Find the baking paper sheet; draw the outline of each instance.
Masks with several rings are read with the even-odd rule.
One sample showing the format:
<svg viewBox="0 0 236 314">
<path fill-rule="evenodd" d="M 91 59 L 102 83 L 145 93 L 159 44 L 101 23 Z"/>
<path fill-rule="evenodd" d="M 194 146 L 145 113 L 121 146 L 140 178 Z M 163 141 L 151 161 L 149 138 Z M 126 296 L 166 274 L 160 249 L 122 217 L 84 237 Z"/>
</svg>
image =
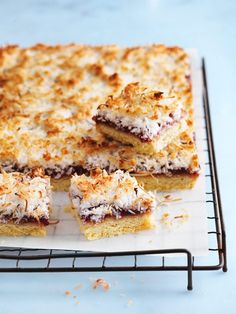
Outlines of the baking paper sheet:
<svg viewBox="0 0 236 314">
<path fill-rule="evenodd" d="M 195 113 L 196 135 L 196 139 L 201 166 L 201 174 L 194 189 L 190 190 L 171 193 L 156 193 L 157 199 L 162 200 L 165 195 L 170 194 L 173 199 L 180 199 L 163 206 L 159 206 L 155 214 L 156 228 L 152 230 L 139 232 L 140 233 L 92 241 L 86 240 L 79 230 L 78 224 L 75 220 L 69 213 L 65 213 L 63 208 L 69 201 L 67 193 L 63 192 L 53 192 L 54 204 L 53 217 L 61 221 L 56 225 L 47 226 L 48 234 L 45 238 L 29 237 L 0 237 L 0 246 L 12 247 L 73 250 L 96 251 L 107 252 L 163 249 L 184 248 L 190 250 L 193 255 L 198 256 L 206 255 L 208 251 L 207 218 L 207 213 L 205 195 L 205 184 L 204 149 L 206 148 L 203 107 L 202 102 L 202 90 L 201 61 L 195 50 L 189 50 L 191 58 L 192 71 L 193 91 Z M 162 219 L 165 213 L 169 214 L 168 218 Z M 184 218 L 173 218 L 184 215 Z"/>
</svg>

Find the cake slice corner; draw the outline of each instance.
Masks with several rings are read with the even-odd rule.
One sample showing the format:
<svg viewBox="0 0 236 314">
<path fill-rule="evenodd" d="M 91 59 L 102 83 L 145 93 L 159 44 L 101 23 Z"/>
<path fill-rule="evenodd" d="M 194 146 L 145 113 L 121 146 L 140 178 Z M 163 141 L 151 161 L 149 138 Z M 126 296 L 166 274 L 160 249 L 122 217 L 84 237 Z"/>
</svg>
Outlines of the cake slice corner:
<svg viewBox="0 0 236 314">
<path fill-rule="evenodd" d="M 93 118 L 96 122 L 97 129 L 102 133 L 111 138 L 125 144 L 130 144 L 135 147 L 137 152 L 151 155 L 161 150 L 165 147 L 183 131 L 186 129 L 185 114 L 181 101 L 177 94 L 172 92 L 164 92 L 144 86 L 138 82 L 128 84 L 122 91 L 118 97 L 114 97 L 110 96 L 107 100 L 105 104 L 101 104 L 98 108 L 97 114 Z"/>
<path fill-rule="evenodd" d="M 3 171 L 0 174 L 0 235 L 9 236 L 46 236 L 46 227 L 49 223 L 51 200 L 51 193 L 50 178 L 43 175 L 42 169 L 34 169 L 31 173 L 25 174 L 17 172 L 7 173 Z"/>
<path fill-rule="evenodd" d="M 154 198 L 148 193 L 143 190 L 138 184 L 135 178 L 131 177 L 128 172 L 124 172 L 120 170 L 110 174 L 103 170 L 98 169 L 90 175 L 92 176 L 83 176 L 74 175 L 71 180 L 70 193 L 69 191 L 72 204 L 72 210 L 79 223 L 80 228 L 87 239 L 92 240 L 109 237 L 151 229 L 153 227 L 152 212 L 155 205 Z"/>
</svg>

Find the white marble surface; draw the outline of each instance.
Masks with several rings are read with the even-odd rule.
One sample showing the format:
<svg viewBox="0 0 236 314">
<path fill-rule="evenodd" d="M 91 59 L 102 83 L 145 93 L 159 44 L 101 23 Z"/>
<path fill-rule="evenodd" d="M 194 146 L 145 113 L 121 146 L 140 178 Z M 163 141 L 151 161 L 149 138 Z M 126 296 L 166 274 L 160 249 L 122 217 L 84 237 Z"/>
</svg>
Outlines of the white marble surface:
<svg viewBox="0 0 236 314">
<path fill-rule="evenodd" d="M 123 45 L 131 45 L 158 42 L 186 47 L 196 47 L 206 59 L 207 65 L 212 116 L 222 198 L 224 208 L 228 239 L 229 272 L 225 275 L 221 272 L 204 272 L 194 273 L 194 291 L 190 293 L 185 291 L 185 274 L 181 273 L 120 273 L 110 273 L 103 276 L 113 285 L 108 293 L 92 290 L 89 277 L 97 277 L 99 274 L 1 274 L 0 313 L 6 314 L 11 313 L 76 313 L 150 313 L 217 313 L 235 314 L 236 276 L 235 229 L 236 213 L 234 196 L 236 171 L 233 163 L 236 152 L 234 135 L 236 134 L 235 124 L 236 106 L 234 93 L 236 86 L 235 72 L 236 68 L 235 52 L 236 48 L 236 1 L 143 0 L 117 1 L 99 0 L 83 1 L 59 0 L 23 1 L 4 0 L 0 2 L 0 44 L 13 43 L 28 45 L 38 42 L 55 43 L 78 42 L 95 44 L 102 43 L 117 43 Z M 84 288 L 74 292 L 81 304 L 76 305 L 74 298 L 63 296 L 66 289 L 73 290 L 74 285 L 80 281 Z"/>
</svg>

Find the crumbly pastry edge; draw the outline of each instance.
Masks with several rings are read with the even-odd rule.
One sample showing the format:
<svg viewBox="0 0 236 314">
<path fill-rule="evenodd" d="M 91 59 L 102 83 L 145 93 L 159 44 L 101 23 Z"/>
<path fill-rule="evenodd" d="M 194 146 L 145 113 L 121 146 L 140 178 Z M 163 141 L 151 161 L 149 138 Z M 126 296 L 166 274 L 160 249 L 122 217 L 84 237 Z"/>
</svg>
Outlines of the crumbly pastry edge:
<svg viewBox="0 0 236 314">
<path fill-rule="evenodd" d="M 141 141 L 138 137 L 130 133 L 114 128 L 110 126 L 105 123 L 99 122 L 96 126 L 98 130 L 106 136 L 115 140 L 122 143 L 132 145 L 138 153 L 150 155 L 150 156 L 162 150 L 173 140 L 178 137 L 180 133 L 186 129 L 186 122 L 177 122 L 172 126 L 162 133 L 156 138 L 154 138 L 149 142 L 145 142 Z"/>
<path fill-rule="evenodd" d="M 31 223 L 26 223 L 20 224 L 8 223 L 4 224 L 0 223 L 0 236 L 30 236 L 41 237 L 46 236 L 46 228 L 45 226 L 41 224 Z"/>
<path fill-rule="evenodd" d="M 80 230 L 84 235 L 86 239 L 91 240 L 95 240 L 103 238 L 107 238 L 121 235 L 131 233 L 135 233 L 144 230 L 148 230 L 153 228 L 154 226 L 152 218 L 152 214 L 151 212 L 123 217 L 121 219 L 117 219 L 113 217 L 109 217 L 105 218 L 102 222 L 97 224 L 90 222 L 85 223 L 82 221 L 74 208 L 71 208 L 71 211 L 78 222 Z"/>
</svg>

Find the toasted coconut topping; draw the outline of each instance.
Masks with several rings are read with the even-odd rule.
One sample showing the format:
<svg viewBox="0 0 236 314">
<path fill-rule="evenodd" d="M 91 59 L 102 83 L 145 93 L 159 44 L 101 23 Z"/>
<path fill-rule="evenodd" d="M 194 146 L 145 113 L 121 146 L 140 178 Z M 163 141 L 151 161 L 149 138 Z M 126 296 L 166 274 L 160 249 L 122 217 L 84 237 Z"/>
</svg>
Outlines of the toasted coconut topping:
<svg viewBox="0 0 236 314">
<path fill-rule="evenodd" d="M 12 222 L 16 223 L 27 222 L 39 222 L 43 219 L 46 222 L 49 218 L 49 207 L 51 202 L 50 177 L 34 176 L 30 176 L 15 172 L 10 174 L 3 172 L 0 175 L 0 222 L 3 223 Z"/>
<path fill-rule="evenodd" d="M 120 169 L 142 175 L 146 175 L 151 173 L 156 174 L 170 174 L 176 171 L 181 170 L 191 173 L 197 173 L 200 169 L 196 146 L 193 137 L 188 134 L 188 132 L 182 132 L 179 137 L 170 144 L 163 150 L 151 156 L 139 154 L 131 147 L 118 146 L 114 147 L 114 144 L 110 146 L 109 144 L 101 149 L 99 149 L 94 153 L 92 153 L 86 158 L 85 167 L 90 170 L 99 167 L 107 169 L 109 172 L 118 169 Z"/>
<path fill-rule="evenodd" d="M 101 150 L 105 142 L 103 136 L 96 131 L 95 122 L 91 119 L 96 114 L 98 106 L 104 103 L 111 94 L 114 100 L 129 83 L 139 82 L 153 90 L 159 90 L 168 94 L 171 91 L 178 94 L 181 104 L 190 112 L 192 107 L 189 59 L 185 51 L 177 47 L 168 47 L 161 45 L 156 45 L 127 48 L 122 48 L 115 46 L 85 46 L 81 45 L 47 46 L 41 44 L 28 48 L 21 48 L 17 46 L 7 46 L 0 49 L 0 164 L 7 166 L 16 165 L 22 169 L 26 167 L 30 168 L 41 166 L 46 169 L 66 169 L 72 165 L 84 165 L 88 151 L 96 154 L 96 149 Z M 160 97 L 151 93 L 145 97 Z M 112 160 L 103 160 L 103 163 L 111 164 Z M 131 92 L 126 90 L 126 95 Z"/>
<path fill-rule="evenodd" d="M 112 122 L 118 128 L 127 130 L 127 131 L 136 135 L 141 135 L 143 139 L 151 139 L 159 134 L 163 128 L 168 128 L 174 123 L 180 120 L 183 115 L 182 108 L 181 98 L 172 93 L 167 94 L 160 91 L 151 89 L 141 85 L 138 82 L 129 84 L 124 89 L 119 96 L 114 98 L 111 95 L 106 102 L 98 107 L 98 112 L 94 119 L 98 122 Z"/>
<path fill-rule="evenodd" d="M 155 204 L 153 197 L 142 189 L 138 184 L 135 178 L 131 177 L 128 172 L 124 172 L 119 170 L 109 175 L 105 170 L 102 171 L 98 169 L 89 177 L 84 175 L 80 176 L 74 175 L 71 180 L 70 195 L 73 207 L 78 210 L 80 217 L 86 221 L 88 219 L 95 222 L 99 222 L 107 216 L 113 216 L 118 219 L 122 217 L 125 214 L 138 214 L 153 210 Z"/>
</svg>

